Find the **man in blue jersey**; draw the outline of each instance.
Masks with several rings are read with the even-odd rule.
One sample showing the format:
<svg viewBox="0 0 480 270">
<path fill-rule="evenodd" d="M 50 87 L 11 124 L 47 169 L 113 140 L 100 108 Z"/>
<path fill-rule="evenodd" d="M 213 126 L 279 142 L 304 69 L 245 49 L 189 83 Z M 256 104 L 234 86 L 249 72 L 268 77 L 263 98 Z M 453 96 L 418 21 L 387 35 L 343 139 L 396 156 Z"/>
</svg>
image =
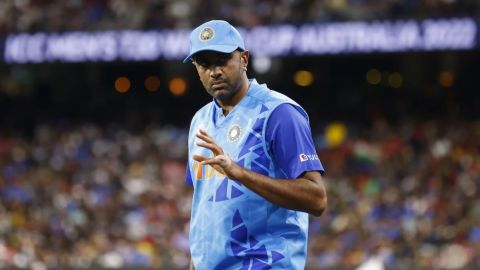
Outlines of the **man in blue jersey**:
<svg viewBox="0 0 480 270">
<path fill-rule="evenodd" d="M 246 73 L 249 56 L 240 33 L 226 21 L 214 20 L 203 24 L 193 30 L 190 36 L 190 52 L 183 62 L 192 62 L 206 90 L 214 99 L 198 111 L 192 119 L 188 144 L 189 148 L 186 182 L 194 187 L 190 228 L 191 269 L 304 269 L 307 245 L 308 213 L 320 217 L 327 204 L 326 193 L 322 179 L 323 169 L 314 146 L 306 112 L 294 101 L 284 95 L 269 89 L 265 85 L 248 78 Z"/>
</svg>

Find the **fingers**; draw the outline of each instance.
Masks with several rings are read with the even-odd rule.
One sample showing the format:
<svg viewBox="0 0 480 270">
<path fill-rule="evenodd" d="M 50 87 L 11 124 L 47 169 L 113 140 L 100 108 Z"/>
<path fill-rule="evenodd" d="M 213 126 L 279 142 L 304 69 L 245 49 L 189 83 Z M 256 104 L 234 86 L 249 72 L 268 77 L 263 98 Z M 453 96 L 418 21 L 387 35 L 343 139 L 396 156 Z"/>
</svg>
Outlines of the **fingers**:
<svg viewBox="0 0 480 270">
<path fill-rule="evenodd" d="M 220 161 L 215 158 L 209 158 L 197 155 L 194 155 L 193 158 L 195 161 L 200 162 L 200 164 L 208 165 L 212 166 L 215 170 L 222 174 L 225 174 L 225 172 L 223 168 L 221 166 L 219 162 Z"/>
<path fill-rule="evenodd" d="M 227 174 L 226 173 L 223 166 L 224 166 L 222 161 L 217 158 L 210 158 L 212 159 L 207 159 L 201 162 L 201 164 L 208 165 L 212 166 L 214 169 L 223 174 Z"/>
<path fill-rule="evenodd" d="M 221 154 L 223 155 L 218 155 L 211 158 L 206 157 L 198 155 L 193 155 L 193 159 L 203 165 L 207 165 L 212 166 L 215 170 L 224 175 L 227 175 L 226 170 L 227 170 L 232 166 L 233 162 L 229 156 L 225 155 Z"/>
<path fill-rule="evenodd" d="M 198 142 L 197 145 L 208 149 L 212 151 L 214 154 L 215 155 L 219 155 L 223 153 L 223 150 L 217 145 L 213 143 L 208 143 Z"/>
<path fill-rule="evenodd" d="M 206 148 L 207 148 L 213 151 L 213 150 L 217 150 L 218 148 L 218 146 L 213 143 L 199 142 L 197 142 L 196 145 L 199 146 Z"/>
<path fill-rule="evenodd" d="M 204 147 L 210 150 L 215 154 L 213 155 L 219 155 L 223 154 L 223 151 L 221 147 L 217 145 L 213 139 L 203 130 L 201 130 L 200 128 L 199 133 L 196 134 L 196 137 L 202 140 L 204 142 L 197 142 L 196 144 L 199 146 Z"/>
<path fill-rule="evenodd" d="M 220 165 L 219 161 L 218 160 L 214 158 L 209 158 L 211 159 L 204 159 L 201 163 L 201 164 L 210 165 Z"/>
<path fill-rule="evenodd" d="M 229 157 L 225 155 L 221 155 L 210 158 L 198 155 L 193 155 L 193 159 L 196 161 L 200 162 L 201 164 L 214 165 L 218 165 L 222 167 L 227 167 L 232 164 L 230 163 L 232 162 L 230 158 Z"/>
<path fill-rule="evenodd" d="M 231 159 L 227 156 L 225 155 L 218 155 L 218 156 L 202 161 L 202 164 L 217 165 L 221 167 L 223 169 L 227 169 L 232 163 Z"/>
<path fill-rule="evenodd" d="M 208 136 L 198 133 L 197 132 L 196 137 L 206 142 L 211 143 L 213 142 L 213 139 Z"/>
<path fill-rule="evenodd" d="M 208 143 L 214 143 L 213 137 L 212 139 L 204 130 L 200 129 L 198 133 L 196 134 L 196 138 L 197 137 L 204 141 Z"/>
</svg>

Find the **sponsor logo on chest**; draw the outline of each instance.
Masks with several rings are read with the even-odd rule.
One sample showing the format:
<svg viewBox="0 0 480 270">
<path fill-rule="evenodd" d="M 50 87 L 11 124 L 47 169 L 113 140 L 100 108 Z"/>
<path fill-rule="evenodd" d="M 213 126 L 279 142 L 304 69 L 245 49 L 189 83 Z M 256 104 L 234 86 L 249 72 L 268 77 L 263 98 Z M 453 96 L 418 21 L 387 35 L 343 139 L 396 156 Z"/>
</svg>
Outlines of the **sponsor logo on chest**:
<svg viewBox="0 0 480 270">
<path fill-rule="evenodd" d="M 226 177 L 224 173 L 220 172 L 210 165 L 200 164 L 199 162 L 195 161 L 194 160 L 192 167 L 195 177 L 198 180 L 207 180 L 218 179 L 222 179 Z"/>
</svg>

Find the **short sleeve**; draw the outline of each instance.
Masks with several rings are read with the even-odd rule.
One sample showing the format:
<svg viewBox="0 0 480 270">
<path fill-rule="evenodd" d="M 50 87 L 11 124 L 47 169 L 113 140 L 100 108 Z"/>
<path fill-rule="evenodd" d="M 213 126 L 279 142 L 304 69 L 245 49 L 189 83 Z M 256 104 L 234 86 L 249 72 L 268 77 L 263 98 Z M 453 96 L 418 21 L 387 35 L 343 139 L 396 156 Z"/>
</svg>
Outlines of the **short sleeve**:
<svg viewBox="0 0 480 270">
<path fill-rule="evenodd" d="M 185 183 L 193 187 L 193 183 L 190 171 L 189 164 L 187 161 L 186 171 L 185 178 Z"/>
<path fill-rule="evenodd" d="M 305 115 L 298 110 L 294 105 L 286 103 L 275 108 L 268 120 L 266 130 L 266 140 L 270 147 L 270 153 L 274 161 L 285 175 L 288 179 L 296 179 L 303 173 L 309 171 L 318 171 L 323 174 L 324 170 L 316 152 L 311 133 L 309 123 Z"/>
</svg>

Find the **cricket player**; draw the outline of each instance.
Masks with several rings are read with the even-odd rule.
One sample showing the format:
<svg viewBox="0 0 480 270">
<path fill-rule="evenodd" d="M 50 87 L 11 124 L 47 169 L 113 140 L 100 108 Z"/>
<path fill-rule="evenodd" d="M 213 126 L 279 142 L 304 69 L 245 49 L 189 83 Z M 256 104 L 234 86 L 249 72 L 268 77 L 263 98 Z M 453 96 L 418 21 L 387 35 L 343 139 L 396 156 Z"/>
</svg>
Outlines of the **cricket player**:
<svg viewBox="0 0 480 270">
<path fill-rule="evenodd" d="M 288 97 L 248 78 L 246 73 L 249 60 L 249 53 L 239 32 L 226 21 L 213 20 L 199 26 L 190 33 L 190 52 L 183 62 L 192 62 L 205 89 L 214 99 L 196 113 L 191 122 L 188 144 L 189 149 L 186 182 L 194 188 L 189 238 L 192 262 L 190 269 L 210 270 L 217 269 L 304 269 L 307 249 L 308 214 L 319 216 L 325 211 L 327 203 L 326 191 L 322 179 L 324 169 L 317 155 L 312 138 L 307 114 L 301 106 Z"/>
</svg>

